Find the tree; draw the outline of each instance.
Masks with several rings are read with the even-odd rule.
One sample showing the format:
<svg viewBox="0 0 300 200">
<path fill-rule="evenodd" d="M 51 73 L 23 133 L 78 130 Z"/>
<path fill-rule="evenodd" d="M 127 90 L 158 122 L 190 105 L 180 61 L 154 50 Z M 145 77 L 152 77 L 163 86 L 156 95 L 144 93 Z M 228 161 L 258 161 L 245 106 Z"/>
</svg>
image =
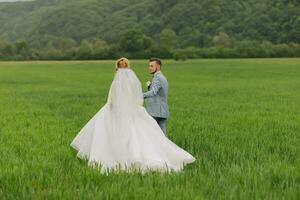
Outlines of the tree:
<svg viewBox="0 0 300 200">
<path fill-rule="evenodd" d="M 93 57 L 97 59 L 101 59 L 108 58 L 109 47 L 110 46 L 106 43 L 107 42 L 99 38 L 93 38 L 95 39 L 91 40 L 92 45 L 94 54 Z"/>
<path fill-rule="evenodd" d="M 77 58 L 82 59 L 88 59 L 92 58 L 93 52 L 92 44 L 86 40 L 83 40 L 80 45 L 79 49 L 77 53 Z"/>
<path fill-rule="evenodd" d="M 213 38 L 213 39 L 215 46 L 220 47 L 227 48 L 231 47 L 231 41 L 229 36 L 224 32 L 220 32 L 218 35 Z"/>
<path fill-rule="evenodd" d="M 169 50 L 176 48 L 178 45 L 178 38 L 175 32 L 171 29 L 163 29 L 160 34 L 160 45 L 161 47 L 166 49 Z"/>
<path fill-rule="evenodd" d="M 2 49 L 2 54 L 5 56 L 11 56 L 16 54 L 16 50 L 14 45 L 9 44 L 5 44 Z"/>
<path fill-rule="evenodd" d="M 134 29 L 126 32 L 120 41 L 120 46 L 125 50 L 129 52 L 135 53 L 136 52 L 145 50 L 151 47 L 152 43 L 151 39 L 143 34 L 141 31 Z"/>
</svg>

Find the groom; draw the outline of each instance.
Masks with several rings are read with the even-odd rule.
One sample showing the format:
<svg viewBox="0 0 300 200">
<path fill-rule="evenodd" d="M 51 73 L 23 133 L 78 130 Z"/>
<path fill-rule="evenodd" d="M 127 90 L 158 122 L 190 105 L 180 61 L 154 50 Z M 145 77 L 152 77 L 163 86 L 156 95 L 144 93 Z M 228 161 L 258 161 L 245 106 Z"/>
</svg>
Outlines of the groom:
<svg viewBox="0 0 300 200">
<path fill-rule="evenodd" d="M 160 127 L 166 136 L 167 136 L 166 127 L 167 118 L 169 117 L 169 111 L 167 102 L 168 90 L 168 84 L 167 80 L 161 71 L 161 68 L 162 64 L 160 59 L 158 58 L 151 58 L 149 61 L 149 73 L 153 75 L 153 80 L 149 83 L 148 88 L 148 92 L 144 93 L 143 95 L 145 99 L 147 111 L 157 122 Z"/>
</svg>

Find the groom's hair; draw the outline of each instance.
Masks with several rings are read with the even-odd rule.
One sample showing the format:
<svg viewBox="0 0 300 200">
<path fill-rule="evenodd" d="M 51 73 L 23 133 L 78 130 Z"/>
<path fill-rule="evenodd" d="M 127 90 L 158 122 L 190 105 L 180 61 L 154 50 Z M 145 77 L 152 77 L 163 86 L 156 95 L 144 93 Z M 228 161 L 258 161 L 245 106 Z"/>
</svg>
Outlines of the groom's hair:
<svg viewBox="0 0 300 200">
<path fill-rule="evenodd" d="M 162 64 L 162 63 L 160 59 L 158 58 L 150 58 L 149 60 L 150 62 L 154 61 L 158 64 L 159 64 L 161 68 Z"/>
</svg>

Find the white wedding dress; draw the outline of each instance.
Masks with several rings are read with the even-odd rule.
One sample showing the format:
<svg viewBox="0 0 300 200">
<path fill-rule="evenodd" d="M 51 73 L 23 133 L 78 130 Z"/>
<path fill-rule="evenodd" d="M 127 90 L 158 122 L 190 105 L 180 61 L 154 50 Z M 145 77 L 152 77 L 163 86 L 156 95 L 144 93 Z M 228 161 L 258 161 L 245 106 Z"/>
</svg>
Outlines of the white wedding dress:
<svg viewBox="0 0 300 200">
<path fill-rule="evenodd" d="M 152 170 L 159 171 L 181 171 L 185 164 L 196 161 L 194 157 L 176 145 L 166 137 L 156 122 L 147 112 L 143 105 L 143 97 L 141 84 L 135 74 L 130 68 L 126 69 L 118 69 L 110 88 L 107 102 L 80 131 L 70 145 L 78 151 L 77 157 L 84 159 L 88 159 L 88 166 L 98 166 L 102 173 L 118 170 L 147 172 Z"/>
</svg>

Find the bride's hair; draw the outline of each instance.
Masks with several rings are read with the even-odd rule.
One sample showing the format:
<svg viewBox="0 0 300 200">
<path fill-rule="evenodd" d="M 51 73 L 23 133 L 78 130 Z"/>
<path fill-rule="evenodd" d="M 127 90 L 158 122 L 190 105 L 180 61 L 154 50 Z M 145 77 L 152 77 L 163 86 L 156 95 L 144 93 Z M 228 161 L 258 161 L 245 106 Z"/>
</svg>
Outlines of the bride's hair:
<svg viewBox="0 0 300 200">
<path fill-rule="evenodd" d="M 127 58 L 123 57 L 121 58 L 119 58 L 116 62 L 116 66 L 117 70 L 119 68 L 129 68 L 129 60 Z"/>
</svg>

